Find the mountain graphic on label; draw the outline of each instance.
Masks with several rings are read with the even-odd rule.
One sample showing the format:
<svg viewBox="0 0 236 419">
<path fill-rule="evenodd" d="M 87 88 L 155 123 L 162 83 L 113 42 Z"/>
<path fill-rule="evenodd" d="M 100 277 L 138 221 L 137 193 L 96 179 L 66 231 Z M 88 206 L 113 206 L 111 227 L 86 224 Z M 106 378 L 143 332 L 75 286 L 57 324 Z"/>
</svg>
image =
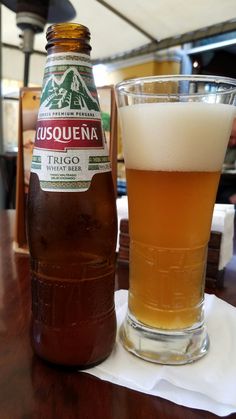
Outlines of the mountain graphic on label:
<svg viewBox="0 0 236 419">
<path fill-rule="evenodd" d="M 67 108 L 72 110 L 73 109 L 87 111 L 100 111 L 100 109 L 97 100 L 93 98 L 84 81 L 75 67 L 69 67 L 59 79 L 54 74 L 49 78 L 45 84 L 42 92 L 41 101 L 41 108 L 53 109 L 58 110 Z"/>
</svg>

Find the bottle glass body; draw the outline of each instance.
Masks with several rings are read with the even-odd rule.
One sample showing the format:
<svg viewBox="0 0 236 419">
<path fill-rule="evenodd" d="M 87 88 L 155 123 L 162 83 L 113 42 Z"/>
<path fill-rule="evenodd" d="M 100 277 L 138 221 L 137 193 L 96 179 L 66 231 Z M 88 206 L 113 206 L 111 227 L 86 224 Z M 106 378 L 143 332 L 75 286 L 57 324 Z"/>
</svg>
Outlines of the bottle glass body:
<svg viewBox="0 0 236 419">
<path fill-rule="evenodd" d="M 54 190 L 46 189 L 41 185 L 52 185 L 52 182 L 41 181 L 37 171 L 31 174 L 28 201 L 28 239 L 31 259 L 32 305 L 31 337 L 34 350 L 39 356 L 53 363 L 86 367 L 99 363 L 109 355 L 114 345 L 116 333 L 116 321 L 114 307 L 115 252 L 117 228 L 116 206 L 111 171 L 99 169 L 92 176 L 84 190 L 74 190 L 68 187 L 70 177 L 63 174 L 68 168 L 63 169 L 63 165 L 69 164 L 74 173 L 78 169 L 83 151 L 91 146 L 73 148 L 73 156 L 66 158 L 56 158 L 49 146 L 59 131 L 52 130 L 56 120 L 62 134 L 67 135 L 67 143 L 62 139 L 57 142 L 65 146 L 61 154 L 66 153 L 75 139 L 82 140 L 80 136 L 82 123 L 85 127 L 86 142 L 94 127 L 88 131 L 91 115 L 84 111 L 86 122 L 80 112 L 78 129 L 78 120 L 73 113 L 73 128 L 68 128 L 70 118 L 59 117 L 70 108 L 61 100 L 67 96 L 78 102 L 78 95 L 82 88 L 87 95 L 87 88 L 80 85 L 81 78 L 78 74 L 78 67 L 73 73 L 65 66 L 61 66 L 61 72 L 58 77 L 53 76 L 44 83 L 43 96 L 46 84 L 51 88 L 45 102 L 55 93 L 55 100 L 48 108 L 48 114 L 56 113 L 52 123 L 50 118 L 45 122 L 43 113 L 39 114 L 39 124 L 42 134 L 44 131 L 50 140 L 44 148 L 42 160 L 47 157 L 48 164 L 47 169 L 61 171 L 51 179 L 55 179 Z M 89 57 L 89 36 L 86 28 L 76 24 L 61 24 L 52 26 L 48 31 L 48 57 L 53 56 L 57 61 L 64 54 L 73 59 L 80 54 Z M 66 76 L 73 90 L 66 93 L 64 83 Z M 100 155 L 101 147 L 93 152 L 92 160 Z M 65 119 L 67 130 L 63 131 L 62 126 Z M 59 111 L 55 111 L 55 102 L 59 107 Z M 37 160 L 37 155 L 33 160 L 32 167 Z M 68 140 L 70 133 L 73 141 Z M 62 186 L 55 190 L 60 182 Z M 68 189 L 62 190 L 66 184 Z M 57 182 L 58 178 L 64 181 Z M 43 133 L 40 140 L 42 144 Z M 39 143 L 37 139 L 36 149 Z"/>
</svg>

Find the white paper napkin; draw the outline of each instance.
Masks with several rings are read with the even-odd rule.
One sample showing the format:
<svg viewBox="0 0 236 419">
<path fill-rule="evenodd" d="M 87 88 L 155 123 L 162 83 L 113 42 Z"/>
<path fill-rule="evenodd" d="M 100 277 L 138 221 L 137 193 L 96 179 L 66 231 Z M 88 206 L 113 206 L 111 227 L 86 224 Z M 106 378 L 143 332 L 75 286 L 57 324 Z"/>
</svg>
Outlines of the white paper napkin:
<svg viewBox="0 0 236 419">
<path fill-rule="evenodd" d="M 187 407 L 206 410 L 220 416 L 226 416 L 236 411 L 236 308 L 230 305 L 213 295 L 205 294 L 205 315 L 210 341 L 210 349 L 208 354 L 203 358 L 192 364 L 177 366 L 166 366 L 154 364 L 142 360 L 127 352 L 122 346 L 117 335 L 116 345 L 110 357 L 101 364 L 86 371 L 88 373 L 110 382 L 148 394 L 158 396 Z M 115 293 L 118 330 L 126 314 L 128 293 L 123 289 Z"/>
</svg>

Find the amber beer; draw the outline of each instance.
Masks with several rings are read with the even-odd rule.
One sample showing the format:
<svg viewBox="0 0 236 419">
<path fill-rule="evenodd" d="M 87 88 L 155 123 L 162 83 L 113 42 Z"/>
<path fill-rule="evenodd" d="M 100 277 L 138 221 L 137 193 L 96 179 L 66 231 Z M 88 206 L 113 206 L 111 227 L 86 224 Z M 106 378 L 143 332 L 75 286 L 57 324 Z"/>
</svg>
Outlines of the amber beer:
<svg viewBox="0 0 236 419">
<path fill-rule="evenodd" d="M 176 329 L 190 326 L 201 321 L 202 315 L 203 281 L 205 269 L 206 246 L 209 236 L 209 229 L 211 222 L 211 214 L 220 172 L 169 172 L 126 169 L 130 203 L 129 207 L 130 219 L 131 249 L 131 268 L 129 306 L 133 314 L 144 323 L 155 327 L 167 329 Z M 174 215 L 170 197 L 176 208 Z M 200 201 L 199 197 L 204 195 L 205 199 Z"/>
<path fill-rule="evenodd" d="M 130 239 L 130 272 L 129 313 L 138 321 L 149 326 L 165 330 L 176 330 L 191 327 L 202 322 L 202 313 L 207 245 L 209 239 L 212 215 L 222 162 L 230 132 L 230 121 L 234 112 L 229 105 L 198 103 L 146 103 L 121 107 L 120 112 L 123 136 L 128 190 Z"/>
<path fill-rule="evenodd" d="M 86 27 L 76 24 L 58 24 L 49 28 L 47 32 L 47 59 L 33 155 L 28 202 L 28 237 L 31 261 L 32 299 L 31 339 L 34 350 L 41 357 L 53 363 L 78 366 L 83 368 L 99 363 L 109 355 L 114 345 L 116 334 L 116 320 L 114 308 L 114 285 L 116 237 L 117 231 L 116 206 L 111 171 L 105 139 L 102 131 L 100 110 L 93 79 L 90 58 L 89 31 Z"/>
</svg>

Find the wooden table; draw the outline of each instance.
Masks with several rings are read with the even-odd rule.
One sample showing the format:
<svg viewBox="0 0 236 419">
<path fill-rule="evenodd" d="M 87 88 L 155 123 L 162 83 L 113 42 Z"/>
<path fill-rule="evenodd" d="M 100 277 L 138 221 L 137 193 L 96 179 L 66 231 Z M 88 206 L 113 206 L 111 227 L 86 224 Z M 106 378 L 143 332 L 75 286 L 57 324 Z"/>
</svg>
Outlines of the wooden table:
<svg viewBox="0 0 236 419">
<path fill-rule="evenodd" d="M 100 380 L 85 373 L 70 369 L 51 366 L 42 361 L 32 353 L 29 338 L 30 296 L 29 261 L 28 256 L 13 254 L 12 243 L 15 211 L 1 211 L 0 216 L 0 419 L 29 419 L 33 418 L 42 419 L 138 419 L 181 419 L 185 417 L 189 419 L 212 418 L 216 416 L 208 412 L 186 408 L 157 397 L 150 396 Z M 225 271 L 225 288 L 215 294 L 236 306 L 236 253 Z M 127 286 L 128 272 L 127 267 L 120 265 L 117 271 L 117 287 L 123 287 Z M 231 414 L 229 418 L 236 418 L 236 414 Z"/>
</svg>

